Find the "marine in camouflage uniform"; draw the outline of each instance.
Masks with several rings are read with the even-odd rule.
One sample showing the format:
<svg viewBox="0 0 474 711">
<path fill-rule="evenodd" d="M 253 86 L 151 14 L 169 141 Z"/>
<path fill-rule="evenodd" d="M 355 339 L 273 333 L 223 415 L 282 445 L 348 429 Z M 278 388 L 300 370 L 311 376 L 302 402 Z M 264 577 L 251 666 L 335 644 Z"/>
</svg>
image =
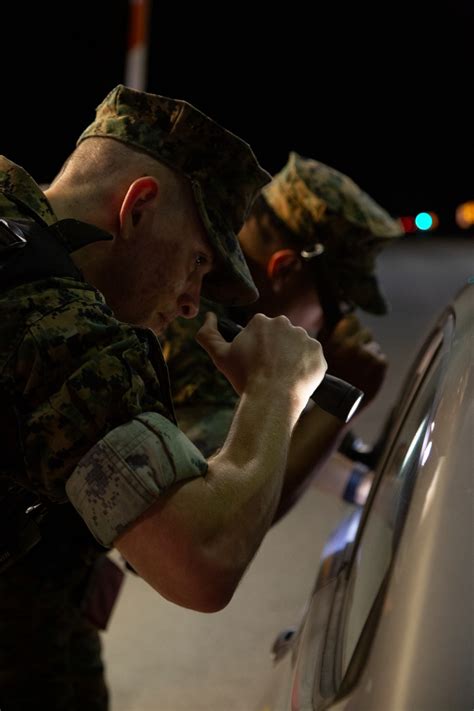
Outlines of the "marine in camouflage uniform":
<svg viewBox="0 0 474 711">
<path fill-rule="evenodd" d="M 68 340 L 99 328 L 108 317 L 103 303 L 88 285 L 68 279 L 50 279 L 28 284 L 0 293 L 0 360 L 2 391 L 2 457 L 0 485 L 4 495 L 12 481 L 55 502 L 65 502 L 64 478 L 85 451 L 84 427 L 87 422 L 76 415 L 74 424 L 47 400 L 52 394 L 61 410 L 70 407 L 72 401 L 61 400 L 60 386 L 72 376 L 77 378 L 76 390 L 81 391 L 81 377 L 77 377 L 77 367 L 82 365 L 69 351 Z M 47 537 L 27 555 L 0 575 L 0 708 L 40 708 L 40 702 L 56 704 L 58 708 L 74 708 L 74 698 L 81 699 L 84 685 L 88 686 L 86 697 L 97 698 L 91 708 L 103 709 L 107 694 L 102 678 L 99 637 L 96 630 L 80 613 L 80 604 L 91 570 L 101 551 L 92 538 L 79 529 L 67 542 L 62 536 L 54 543 Z M 0 161 L 0 213 L 5 219 L 33 221 L 36 215 L 40 224 L 53 225 L 57 220 L 45 196 L 27 172 L 3 157 Z M 18 425 L 10 408 L 4 407 L 7 396 L 21 404 L 23 417 L 29 420 L 26 436 L 17 437 Z M 51 698 L 38 694 L 46 678 L 50 682 Z M 63 333 L 61 327 L 67 324 L 70 333 Z M 85 357 L 84 368 L 93 366 Z M 87 320 L 81 316 L 89 311 Z M 97 427 L 104 426 L 96 419 Z"/>
<path fill-rule="evenodd" d="M 357 307 L 374 314 L 385 314 L 388 308 L 375 276 L 376 255 L 403 233 L 399 220 L 393 218 L 351 179 L 337 170 L 318 161 L 302 157 L 293 151 L 286 165 L 262 191 L 252 208 L 249 218 L 267 216 L 283 243 L 297 250 L 314 256 L 316 288 L 324 308 L 326 323 L 333 309 L 339 315 Z M 238 398 L 226 379 L 215 369 L 205 351 L 195 342 L 194 337 L 204 319 L 205 312 L 211 310 L 244 326 L 259 307 L 259 302 L 240 308 L 224 307 L 203 299 L 200 316 L 192 321 L 177 319 L 167 330 L 162 343 L 171 378 L 173 395 L 180 426 L 208 457 L 221 446 L 227 434 Z M 326 353 L 329 372 L 338 375 L 329 357 Z"/>
<path fill-rule="evenodd" d="M 2 397 L 0 495 L 13 484 L 44 503 L 48 512 L 41 527 L 42 540 L 0 575 L 0 708 L 4 711 L 32 709 L 105 711 L 108 702 L 97 629 L 81 610 L 89 584 L 117 535 L 155 502 L 162 491 L 181 479 L 204 475 L 208 465 L 199 451 L 176 429 L 167 373 L 159 345 L 152 333 L 117 320 L 99 291 L 86 282 L 67 254 L 76 246 L 112 237 L 93 226 L 73 220 L 58 220 L 42 190 L 22 168 L 0 157 L 0 217 L 23 228 L 29 247 L 41 250 L 34 230 L 49 230 L 49 239 L 58 240 L 68 265 L 65 274 L 49 274 L 39 258 L 31 279 L 27 274 L 16 284 L 8 284 L 8 268 L 0 271 L 0 389 Z M 225 277 L 208 285 L 210 295 L 232 303 L 255 298 L 257 293 L 232 230 L 239 228 L 258 189 L 268 180 L 248 145 L 185 102 L 134 91 L 119 85 L 97 109 L 96 119 L 77 142 L 99 136 L 111 137 L 145 152 L 188 177 L 207 233 Z M 148 437 L 159 448 L 152 464 L 137 453 Z M 90 458 L 87 453 L 97 443 L 116 454 L 116 468 L 97 446 Z M 21 249 L 4 261 L 21 260 Z M 127 431 L 126 443 L 117 434 L 117 427 Z M 210 145 L 221 147 L 207 158 Z M 232 176 L 225 166 L 232 164 Z"/>
</svg>

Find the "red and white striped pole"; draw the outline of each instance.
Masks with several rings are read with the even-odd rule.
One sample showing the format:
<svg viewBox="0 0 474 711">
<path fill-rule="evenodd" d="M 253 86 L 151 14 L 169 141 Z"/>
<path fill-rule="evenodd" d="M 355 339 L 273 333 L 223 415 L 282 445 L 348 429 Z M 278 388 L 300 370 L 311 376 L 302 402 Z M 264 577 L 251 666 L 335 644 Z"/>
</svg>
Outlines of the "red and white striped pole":
<svg viewBox="0 0 474 711">
<path fill-rule="evenodd" d="M 125 85 L 129 87 L 142 91 L 146 89 L 147 77 L 148 37 L 148 28 L 151 5 L 151 0 L 129 0 L 129 14 L 128 39 L 125 69 Z"/>
</svg>

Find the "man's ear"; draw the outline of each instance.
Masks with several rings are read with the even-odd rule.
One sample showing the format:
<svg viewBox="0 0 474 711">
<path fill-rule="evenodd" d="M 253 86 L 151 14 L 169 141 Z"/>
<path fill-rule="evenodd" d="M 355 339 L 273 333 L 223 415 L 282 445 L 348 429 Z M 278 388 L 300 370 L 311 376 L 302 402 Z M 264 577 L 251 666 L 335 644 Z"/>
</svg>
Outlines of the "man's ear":
<svg viewBox="0 0 474 711">
<path fill-rule="evenodd" d="M 160 191 L 160 186 L 158 180 L 151 176 L 145 176 L 137 179 L 130 185 L 124 197 L 119 211 L 120 231 L 121 235 L 125 238 L 132 234 L 134 229 L 150 212 L 150 210 L 155 208 L 155 203 Z"/>
<path fill-rule="evenodd" d="M 276 292 L 280 291 L 287 281 L 297 272 L 301 269 L 301 261 L 296 251 L 292 249 L 282 249 L 273 253 L 266 266 L 267 276 L 272 284 L 272 288 Z"/>
</svg>

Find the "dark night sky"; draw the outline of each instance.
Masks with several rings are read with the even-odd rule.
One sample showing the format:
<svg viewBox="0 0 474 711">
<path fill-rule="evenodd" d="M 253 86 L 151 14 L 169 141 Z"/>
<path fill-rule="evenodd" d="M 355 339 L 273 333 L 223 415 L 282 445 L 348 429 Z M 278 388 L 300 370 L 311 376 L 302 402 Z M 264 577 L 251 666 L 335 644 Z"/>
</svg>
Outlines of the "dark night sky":
<svg viewBox="0 0 474 711">
<path fill-rule="evenodd" d="M 276 3 L 248 6 L 222 3 L 212 10 L 202 5 L 172 7 L 154 0 L 151 22 L 148 91 L 186 99 L 249 142 L 263 165 L 273 173 L 282 167 L 291 149 L 323 161 L 350 175 L 394 215 L 407 215 L 423 209 L 439 212 L 445 230 L 451 231 L 456 204 L 474 197 L 471 174 L 474 163 L 474 134 L 471 109 L 474 81 L 472 46 L 474 23 L 473 3 L 459 1 L 412 12 L 416 3 L 384 3 L 377 12 L 353 3 L 292 3 L 275 10 Z M 22 165 L 40 181 L 49 181 L 73 146 L 76 138 L 93 117 L 93 110 L 111 88 L 124 80 L 128 0 L 84 0 L 80 2 L 35 4 L 17 3 L 2 11 L 2 124 L 0 151 Z"/>
</svg>

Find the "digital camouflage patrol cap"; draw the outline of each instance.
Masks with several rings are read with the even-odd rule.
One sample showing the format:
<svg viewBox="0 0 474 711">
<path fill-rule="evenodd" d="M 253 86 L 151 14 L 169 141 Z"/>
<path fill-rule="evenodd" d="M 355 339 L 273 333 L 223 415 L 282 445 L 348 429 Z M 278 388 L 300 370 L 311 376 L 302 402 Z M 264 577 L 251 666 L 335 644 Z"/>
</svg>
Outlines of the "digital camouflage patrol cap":
<svg viewBox="0 0 474 711">
<path fill-rule="evenodd" d="M 374 274 L 375 258 L 381 249 L 404 233 L 400 221 L 392 217 L 346 175 L 318 161 L 302 157 L 293 151 L 286 165 L 261 192 L 273 211 L 300 243 L 304 245 L 319 243 L 324 247 L 323 257 L 326 261 L 327 270 L 341 300 L 375 314 L 387 313 L 387 305 Z"/>
<path fill-rule="evenodd" d="M 203 293 L 215 301 L 231 305 L 249 303 L 258 299 L 258 293 L 238 242 L 237 235 L 259 190 L 272 178 L 259 164 L 250 146 L 187 102 L 136 90 L 120 85 L 111 91 L 97 108 L 95 121 L 80 135 L 77 144 L 91 137 L 106 137 L 113 138 L 146 153 L 189 179 L 199 212 L 218 261 L 218 268 L 204 279 Z"/>
</svg>

